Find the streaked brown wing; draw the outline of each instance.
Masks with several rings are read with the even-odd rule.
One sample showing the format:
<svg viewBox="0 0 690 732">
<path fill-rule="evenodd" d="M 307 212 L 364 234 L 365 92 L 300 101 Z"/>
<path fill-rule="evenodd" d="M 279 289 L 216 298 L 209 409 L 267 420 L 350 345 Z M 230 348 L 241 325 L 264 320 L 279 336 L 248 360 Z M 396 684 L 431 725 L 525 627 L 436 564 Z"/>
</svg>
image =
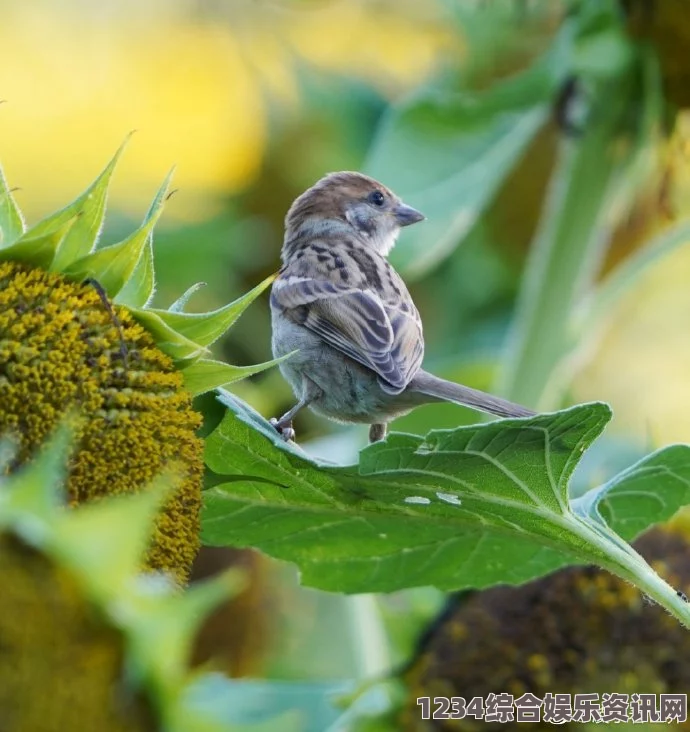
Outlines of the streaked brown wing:
<svg viewBox="0 0 690 732">
<path fill-rule="evenodd" d="M 373 291 L 354 288 L 328 281 L 302 277 L 285 277 L 277 279 L 273 286 L 271 297 L 273 305 L 285 311 L 288 316 L 316 333 L 330 345 L 356 361 L 373 370 L 380 378 L 381 388 L 392 393 L 398 393 L 404 389 L 419 368 L 423 355 L 423 338 L 415 310 L 412 315 L 388 308 Z"/>
<path fill-rule="evenodd" d="M 405 385 L 409 383 L 421 366 L 424 354 L 424 342 L 421 323 L 415 310 L 413 314 L 404 313 L 399 310 L 389 311 L 388 312 L 394 335 L 394 343 L 391 358 L 398 364 L 403 376 Z"/>
</svg>

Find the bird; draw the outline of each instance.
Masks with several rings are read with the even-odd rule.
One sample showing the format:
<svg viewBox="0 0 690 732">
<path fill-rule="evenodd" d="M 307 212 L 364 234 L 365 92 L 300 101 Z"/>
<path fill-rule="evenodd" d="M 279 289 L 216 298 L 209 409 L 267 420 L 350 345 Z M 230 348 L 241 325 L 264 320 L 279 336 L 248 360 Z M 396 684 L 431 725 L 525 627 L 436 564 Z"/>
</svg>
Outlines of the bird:
<svg viewBox="0 0 690 732">
<path fill-rule="evenodd" d="M 422 222 L 426 217 L 377 180 L 358 172 L 344 171 L 327 174 L 297 198 L 286 213 L 280 268 L 270 291 L 273 357 L 285 358 L 278 367 L 291 387 L 297 401 L 293 407 L 270 423 L 287 442 L 296 439 L 292 420 L 303 407 L 337 422 L 369 424 L 369 442 L 385 439 L 389 422 L 424 403 L 449 401 L 501 417 L 533 417 L 533 411 L 493 395 L 440 378 L 422 369 L 425 345 L 421 318 L 405 283 L 387 259 L 402 228 Z"/>
</svg>

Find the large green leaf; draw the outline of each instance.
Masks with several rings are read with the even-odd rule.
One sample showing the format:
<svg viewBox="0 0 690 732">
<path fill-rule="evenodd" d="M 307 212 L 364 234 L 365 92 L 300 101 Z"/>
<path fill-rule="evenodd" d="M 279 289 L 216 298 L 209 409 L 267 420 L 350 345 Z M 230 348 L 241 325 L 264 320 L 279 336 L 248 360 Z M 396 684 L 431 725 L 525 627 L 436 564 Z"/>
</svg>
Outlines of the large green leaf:
<svg viewBox="0 0 690 732">
<path fill-rule="evenodd" d="M 357 466 L 334 466 L 311 460 L 296 446 L 282 444 L 267 421 L 227 393 L 223 398 L 230 411 L 207 441 L 207 466 L 228 480 L 206 491 L 202 534 L 205 542 L 215 545 L 254 546 L 273 556 L 297 563 L 305 583 L 327 590 L 353 592 L 389 591 L 420 585 L 433 585 L 444 590 L 523 582 L 570 563 L 596 563 L 636 583 L 687 623 L 690 613 L 678 603 L 675 594 L 614 531 L 630 536 L 665 518 L 690 501 L 690 446 L 674 446 L 652 455 L 607 484 L 571 502 L 567 487 L 578 460 L 610 420 L 610 408 L 598 402 L 524 420 L 500 420 L 489 424 L 430 432 L 426 437 L 392 433 L 386 441 L 365 448 Z"/>
<path fill-rule="evenodd" d="M 554 50 L 533 67 L 519 75 L 482 92 L 429 90 L 393 109 L 384 120 L 368 158 L 366 171 L 394 188 L 396 192 L 426 215 L 427 221 L 404 232 L 391 258 L 395 265 L 408 276 L 419 276 L 449 255 L 471 229 L 549 115 L 550 101 L 564 74 L 562 55 Z"/>
</svg>

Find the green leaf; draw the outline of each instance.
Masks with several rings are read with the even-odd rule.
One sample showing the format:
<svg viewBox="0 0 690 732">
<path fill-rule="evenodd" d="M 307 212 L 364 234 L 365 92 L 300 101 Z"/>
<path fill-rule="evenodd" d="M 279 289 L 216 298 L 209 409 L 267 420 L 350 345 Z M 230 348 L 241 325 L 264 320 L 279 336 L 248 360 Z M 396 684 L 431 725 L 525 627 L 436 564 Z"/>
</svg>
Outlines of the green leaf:
<svg viewBox="0 0 690 732">
<path fill-rule="evenodd" d="M 248 366 L 236 366 L 209 359 L 201 359 L 182 369 L 185 387 L 194 396 L 201 394 L 251 376 L 274 366 L 293 355 L 292 353 L 285 356 L 262 363 Z"/>
<path fill-rule="evenodd" d="M 145 551 L 150 539 L 154 517 L 174 481 L 170 475 L 163 475 L 143 492 L 136 495 L 120 496 L 104 501 L 80 506 L 78 510 L 64 513 L 58 521 L 54 519 L 54 536 L 50 553 L 74 572 L 91 598 L 102 607 L 118 610 L 120 604 L 124 603 L 132 591 L 132 579 L 140 570 Z"/>
<path fill-rule="evenodd" d="M 228 679 L 219 674 L 206 674 L 187 688 L 185 704 L 191 709 L 196 709 L 202 717 L 210 716 L 234 725 L 241 725 L 240 729 L 249 732 L 323 732 L 340 714 L 334 703 L 338 696 L 349 689 L 349 685 L 340 681 L 282 681 L 239 679 Z M 180 725 L 173 728 L 182 732 L 189 732 L 193 727 Z"/>
<path fill-rule="evenodd" d="M 689 482 L 690 448 L 686 445 L 672 445 L 647 456 L 603 485 L 587 492 L 573 501 L 574 510 L 595 520 L 602 520 L 624 539 L 632 540 L 653 525 L 667 521 L 677 512 L 678 508 L 690 502 Z"/>
<path fill-rule="evenodd" d="M 163 210 L 163 204 L 169 188 L 172 174 L 172 170 L 160 188 L 140 228 L 122 241 L 106 248 L 100 249 L 77 260 L 64 269 L 64 273 L 74 279 L 83 280 L 90 278 L 96 279 L 112 299 L 124 288 L 142 258 L 155 226 Z"/>
<path fill-rule="evenodd" d="M 197 282 L 186 290 L 168 309 L 171 312 L 184 312 L 190 298 L 199 290 L 206 286 L 206 283 L 202 282 Z"/>
<path fill-rule="evenodd" d="M 116 303 L 135 308 L 143 308 L 151 302 L 155 289 L 155 276 L 153 246 L 153 232 L 151 232 L 146 242 L 143 253 L 130 277 L 120 292 L 114 299 Z M 153 216 L 170 195 L 162 186 L 146 215 L 145 220 Z M 170 181 L 175 171 L 174 166 L 165 181 Z"/>
<path fill-rule="evenodd" d="M 490 463 L 473 457 L 473 470 L 465 469 L 466 456 L 431 444 L 442 438 L 489 444 L 498 427 L 504 433 L 494 442 L 498 450 L 531 434 L 519 421 L 430 433 L 426 438 L 392 433 L 386 441 L 363 450 L 359 466 L 334 467 L 308 459 L 297 447 L 283 446 L 269 423 L 262 424 L 262 436 L 251 431 L 239 416 L 229 412 L 219 427 L 207 440 L 207 464 L 216 474 L 233 476 L 234 481 L 207 491 L 203 525 L 203 540 L 213 544 L 228 542 L 255 545 L 273 555 L 299 563 L 305 582 L 324 589 L 348 591 L 386 591 L 430 583 L 445 589 L 486 586 L 499 581 L 520 582 L 565 563 L 562 556 L 554 566 L 553 551 L 542 552 L 529 532 L 502 533 L 513 524 L 522 489 L 501 475 L 501 467 L 489 471 Z M 576 431 L 560 439 L 581 444 L 581 431 L 597 434 L 608 420 L 608 410 L 599 404 L 580 417 Z M 558 502 L 543 470 L 543 492 L 555 511 Z M 513 459 L 523 460 L 528 470 L 539 461 L 536 455 L 528 461 L 515 449 Z M 437 492 L 444 496 L 458 496 L 461 506 L 438 497 Z M 441 467 L 431 457 L 438 449 L 445 464 Z M 496 501 L 487 501 L 488 491 L 497 492 Z M 438 563 L 428 561 L 443 547 Z M 536 430 L 534 435 L 544 443 L 544 431 Z M 461 486 L 471 486 L 472 495 L 466 495 Z M 501 511 L 501 500 L 509 498 L 505 511 Z M 491 512 L 497 514 L 489 521 L 482 516 Z M 417 461 L 427 466 L 423 471 L 417 467 Z M 487 503 L 480 515 L 477 509 Z"/>
<path fill-rule="evenodd" d="M 48 269 L 53 261 L 60 244 L 68 234 L 76 223 L 78 216 L 67 220 L 59 227 L 41 234 L 34 235 L 34 230 L 30 230 L 7 247 L 0 248 L 0 261 L 16 261 L 46 269 Z"/>
<path fill-rule="evenodd" d="M 144 308 L 152 299 L 155 289 L 155 275 L 152 234 L 147 240 L 142 254 L 134 270 L 122 289 L 114 299 L 115 303 L 134 308 Z"/>
<path fill-rule="evenodd" d="M 206 313 L 191 313 L 175 312 L 159 309 L 148 309 L 144 312 L 158 317 L 169 328 L 195 344 L 205 347 L 212 343 L 231 327 L 244 311 L 273 281 L 275 277 L 273 274 L 247 293 L 236 300 L 217 310 Z"/>
<path fill-rule="evenodd" d="M 576 10 L 569 16 L 576 37 L 572 52 L 573 72 L 578 75 L 597 79 L 611 79 L 625 73 L 634 59 L 633 45 L 621 20 L 622 16 L 620 6 L 616 0 L 582 0 Z"/>
<path fill-rule="evenodd" d="M 3 170 L 0 166 L 0 248 L 11 244 L 23 234 L 25 228 L 23 218 L 6 181 Z"/>
<path fill-rule="evenodd" d="M 43 546 L 52 536 L 51 520 L 62 501 L 61 485 L 66 471 L 66 465 L 69 454 L 68 447 L 72 434 L 69 428 L 62 425 L 47 442 L 37 457 L 26 466 L 3 480 L 0 490 L 0 530 L 11 526 L 25 541 L 34 546 Z M 12 446 L 12 433 L 3 442 L 3 447 Z"/>
<path fill-rule="evenodd" d="M 158 593 L 153 585 L 147 594 L 141 590 L 126 624 L 130 662 L 135 677 L 140 680 L 146 680 L 158 696 L 161 708 L 171 710 L 186 673 L 191 649 L 200 626 L 212 609 L 223 601 L 235 595 L 243 586 L 242 573 L 235 568 L 212 579 L 197 584 L 184 594 L 173 595 L 163 587 Z"/>
<path fill-rule="evenodd" d="M 402 198 L 425 214 L 426 221 L 403 232 L 390 259 L 407 276 L 420 276 L 448 256 L 475 224 L 532 139 L 548 117 L 551 97 L 560 80 L 558 65 L 548 63 L 551 55 L 523 73 L 482 92 L 445 92 L 430 90 L 393 109 L 383 121 L 366 165 L 367 172 L 393 187 Z"/>
<path fill-rule="evenodd" d="M 89 253 L 95 245 L 103 223 L 109 185 L 114 169 L 129 139 L 130 134 L 103 171 L 87 190 L 73 202 L 60 211 L 47 217 L 29 230 L 24 236 L 34 239 L 49 235 L 62 228 L 77 215 L 79 219 L 60 243 L 51 266 L 52 271 L 60 272 L 75 260 Z"/>
<path fill-rule="evenodd" d="M 309 459 L 297 446 L 283 445 L 269 424 L 236 398 L 225 395 L 229 413 L 207 441 L 207 464 L 216 475 L 228 475 L 228 482 L 206 490 L 202 529 L 203 541 L 215 545 L 253 546 L 277 558 L 297 563 L 306 584 L 333 591 L 358 592 L 389 591 L 429 584 L 444 590 L 484 587 L 499 583 L 520 583 L 573 563 L 595 563 L 635 583 L 686 623 L 690 623 L 690 610 L 614 531 L 624 525 L 626 535 L 643 529 L 690 502 L 690 447 L 680 446 L 646 458 L 617 479 L 570 504 L 568 482 L 580 458 L 611 418 L 608 406 L 596 403 L 522 420 L 500 420 L 489 424 L 430 432 L 426 437 L 397 434 L 362 451 L 359 466 L 332 466 Z M 650 495 L 664 506 L 650 512 Z M 602 519 L 605 514 L 612 521 L 609 528 Z"/>
<path fill-rule="evenodd" d="M 190 361 L 196 359 L 206 352 L 205 348 L 176 331 L 160 316 L 160 311 L 130 307 L 130 312 L 153 336 L 158 347 L 167 354 L 177 361 Z"/>
</svg>

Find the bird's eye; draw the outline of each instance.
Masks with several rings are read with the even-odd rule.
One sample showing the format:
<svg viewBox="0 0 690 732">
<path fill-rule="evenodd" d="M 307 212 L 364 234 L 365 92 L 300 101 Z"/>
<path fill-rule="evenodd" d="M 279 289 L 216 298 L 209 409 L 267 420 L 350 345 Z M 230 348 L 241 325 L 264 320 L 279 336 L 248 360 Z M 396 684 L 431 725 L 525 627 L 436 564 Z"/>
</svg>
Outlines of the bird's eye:
<svg viewBox="0 0 690 732">
<path fill-rule="evenodd" d="M 385 202 L 385 198 L 382 192 L 378 190 L 376 190 L 369 194 L 368 199 L 374 206 L 381 207 Z"/>
</svg>

